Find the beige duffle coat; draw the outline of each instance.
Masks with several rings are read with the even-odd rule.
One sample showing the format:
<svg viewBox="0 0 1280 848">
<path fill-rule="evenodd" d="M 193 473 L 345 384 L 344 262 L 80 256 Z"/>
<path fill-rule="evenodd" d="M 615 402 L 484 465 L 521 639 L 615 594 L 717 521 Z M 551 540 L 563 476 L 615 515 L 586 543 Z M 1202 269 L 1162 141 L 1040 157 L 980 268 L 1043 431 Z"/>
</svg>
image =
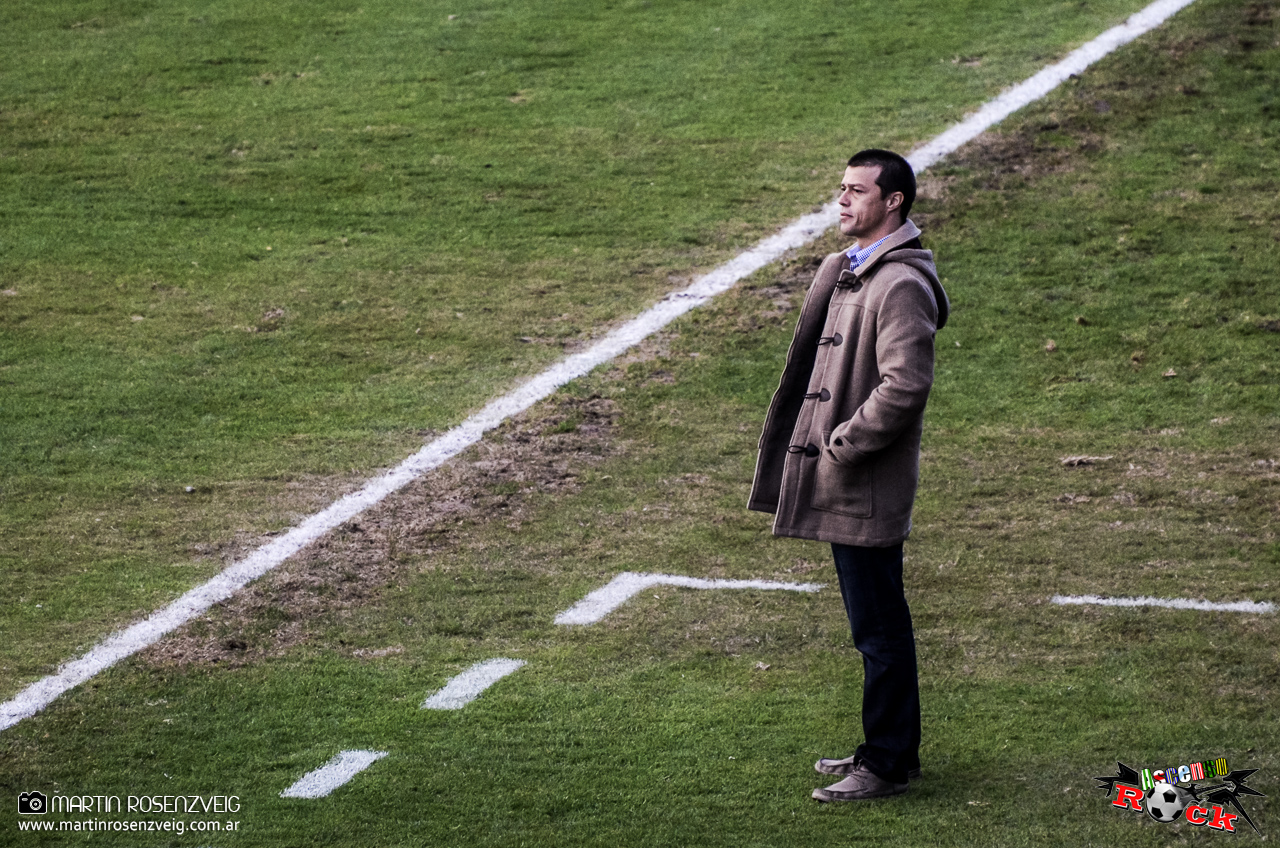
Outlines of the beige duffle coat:
<svg viewBox="0 0 1280 848">
<path fill-rule="evenodd" d="M 918 228 L 908 219 L 859 269 L 850 273 L 844 252 L 827 255 L 806 295 L 778 389 L 771 402 L 762 434 L 749 509 L 775 513 L 774 534 L 857 546 L 882 547 L 897 544 L 908 537 L 919 472 L 919 452 L 924 410 L 933 381 L 935 332 L 947 321 L 950 306 L 936 273 L 931 251 L 920 249 Z"/>
</svg>

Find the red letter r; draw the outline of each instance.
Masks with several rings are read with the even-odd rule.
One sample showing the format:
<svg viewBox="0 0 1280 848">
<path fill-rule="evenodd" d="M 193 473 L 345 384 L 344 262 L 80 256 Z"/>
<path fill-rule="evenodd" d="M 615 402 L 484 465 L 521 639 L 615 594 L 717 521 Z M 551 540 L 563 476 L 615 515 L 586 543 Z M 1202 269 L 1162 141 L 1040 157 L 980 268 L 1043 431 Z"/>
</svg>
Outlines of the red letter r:
<svg viewBox="0 0 1280 848">
<path fill-rule="evenodd" d="M 1141 812 L 1142 810 L 1141 801 L 1143 794 L 1140 789 L 1122 784 L 1117 784 L 1117 798 L 1112 802 L 1114 806 L 1122 808 L 1129 808 Z"/>
</svg>

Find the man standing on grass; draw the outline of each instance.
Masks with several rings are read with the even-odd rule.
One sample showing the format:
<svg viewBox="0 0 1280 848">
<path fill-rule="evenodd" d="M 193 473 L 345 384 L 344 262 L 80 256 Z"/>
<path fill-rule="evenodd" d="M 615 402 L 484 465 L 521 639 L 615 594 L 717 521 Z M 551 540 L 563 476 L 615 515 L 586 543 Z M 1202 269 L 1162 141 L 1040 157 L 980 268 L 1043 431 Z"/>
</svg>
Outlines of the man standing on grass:
<svg viewBox="0 0 1280 848">
<path fill-rule="evenodd" d="M 783 373 L 765 421 L 749 508 L 776 514 L 773 534 L 830 542 L 855 646 L 862 653 L 865 674 L 862 713 L 865 741 L 846 759 L 820 759 L 815 766 L 819 773 L 844 776 L 838 783 L 812 792 L 820 802 L 860 800 L 903 793 L 919 774 L 920 708 L 914 635 L 903 585 L 903 543 L 909 534 L 918 474 L 923 415 L 933 378 L 935 332 L 946 323 L 950 304 L 936 274 L 932 253 L 921 248 L 920 231 L 907 217 L 917 190 L 911 166 L 895 152 L 864 149 L 849 160 L 840 189 L 840 231 L 857 242 L 848 250 L 825 257 L 805 298 Z"/>
</svg>

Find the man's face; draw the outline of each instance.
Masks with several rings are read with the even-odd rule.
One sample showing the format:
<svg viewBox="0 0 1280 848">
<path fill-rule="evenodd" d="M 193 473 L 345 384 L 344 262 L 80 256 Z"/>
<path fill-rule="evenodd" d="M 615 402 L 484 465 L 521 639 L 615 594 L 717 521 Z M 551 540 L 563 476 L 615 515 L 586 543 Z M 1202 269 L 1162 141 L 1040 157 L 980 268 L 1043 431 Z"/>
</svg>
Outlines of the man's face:
<svg viewBox="0 0 1280 848">
<path fill-rule="evenodd" d="M 881 188 L 875 184 L 882 168 L 878 166 L 852 166 L 847 168 L 844 175 L 838 202 L 841 207 L 840 228 L 842 233 L 861 242 L 868 236 L 882 236 L 896 228 L 898 217 L 896 211 L 902 203 L 902 194 L 898 192 L 891 193 L 888 197 L 881 197 Z"/>
</svg>

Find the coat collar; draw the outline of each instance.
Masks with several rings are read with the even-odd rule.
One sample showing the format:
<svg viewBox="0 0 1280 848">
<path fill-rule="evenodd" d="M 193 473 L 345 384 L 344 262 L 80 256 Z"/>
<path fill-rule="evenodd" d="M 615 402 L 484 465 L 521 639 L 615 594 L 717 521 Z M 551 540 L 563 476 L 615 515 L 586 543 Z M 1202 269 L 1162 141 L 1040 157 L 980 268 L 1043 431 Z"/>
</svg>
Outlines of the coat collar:
<svg viewBox="0 0 1280 848">
<path fill-rule="evenodd" d="M 859 278 L 866 275 L 887 253 L 920 236 L 922 231 L 908 218 L 904 223 L 887 238 L 871 256 L 866 259 L 856 270 L 851 272 L 847 270 L 842 271 L 839 279 Z"/>
</svg>

